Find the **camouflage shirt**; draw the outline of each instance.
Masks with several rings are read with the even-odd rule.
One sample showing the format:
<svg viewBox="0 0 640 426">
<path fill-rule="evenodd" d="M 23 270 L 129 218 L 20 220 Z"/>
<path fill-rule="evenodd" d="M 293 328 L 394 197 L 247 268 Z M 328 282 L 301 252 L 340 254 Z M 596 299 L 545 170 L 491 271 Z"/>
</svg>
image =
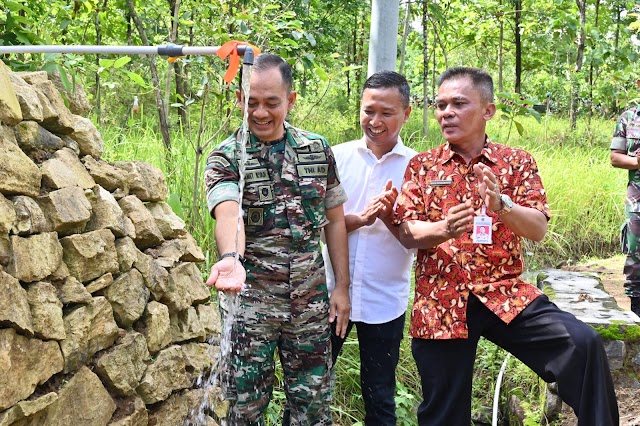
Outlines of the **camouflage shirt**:
<svg viewBox="0 0 640 426">
<path fill-rule="evenodd" d="M 610 147 L 611 150 L 618 150 L 625 151 L 627 155 L 634 156 L 640 155 L 640 107 L 635 107 L 623 113 L 617 121 Z M 627 189 L 627 211 L 632 212 L 640 212 L 640 169 L 629 170 L 629 183 Z"/>
<path fill-rule="evenodd" d="M 245 185 L 242 203 L 246 240 L 245 258 L 249 264 L 266 269 L 272 268 L 274 263 L 287 269 L 293 253 L 319 252 L 320 231 L 328 222 L 324 212 L 346 202 L 346 195 L 340 183 L 333 155 L 329 145 L 321 136 L 295 128 L 285 123 L 286 134 L 284 140 L 276 143 L 264 144 L 252 135 L 247 150 L 247 161 L 245 167 Z M 238 162 L 240 145 L 236 143 L 237 132 L 215 148 L 208 157 L 205 175 L 208 207 L 212 214 L 216 205 L 224 201 L 239 199 L 239 173 Z"/>
</svg>

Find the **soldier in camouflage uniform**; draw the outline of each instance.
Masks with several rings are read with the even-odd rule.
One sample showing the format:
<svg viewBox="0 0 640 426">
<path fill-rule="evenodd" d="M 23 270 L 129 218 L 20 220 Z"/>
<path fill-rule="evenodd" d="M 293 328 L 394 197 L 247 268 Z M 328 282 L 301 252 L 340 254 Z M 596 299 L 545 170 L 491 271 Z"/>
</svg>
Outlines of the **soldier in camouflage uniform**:
<svg viewBox="0 0 640 426">
<path fill-rule="evenodd" d="M 640 138 L 640 107 L 637 106 L 628 110 L 621 115 L 617 122 L 611 144 L 611 165 L 615 167 L 629 170 L 629 182 L 627 188 L 627 194 L 625 206 L 626 222 L 623 227 L 621 242 L 623 252 L 628 255 L 624 267 L 624 272 L 626 279 L 624 286 L 626 295 L 630 297 L 632 311 L 640 316 L 640 186 Z M 636 83 L 640 88 L 640 79 Z"/>
<path fill-rule="evenodd" d="M 225 391 L 233 401 L 229 421 L 235 425 L 263 425 L 263 413 L 270 401 L 274 380 L 274 351 L 278 349 L 284 375 L 287 409 L 283 424 L 304 425 L 330 425 L 330 369 L 331 365 L 330 322 L 336 321 L 337 328 L 345 335 L 350 310 L 347 238 L 342 205 L 347 198 L 340 184 L 331 148 L 322 137 L 293 127 L 284 121 L 295 100 L 295 92 L 291 91 L 291 69 L 283 59 L 274 55 L 261 54 L 257 57 L 253 69 L 248 107 L 250 138 L 245 166 L 245 185 L 242 199 L 243 223 L 236 248 L 236 232 L 238 220 L 239 170 L 238 162 L 240 145 L 236 142 L 237 132 L 209 154 L 205 173 L 208 206 L 216 221 L 215 233 L 220 259 L 213 267 L 207 283 L 222 291 L 239 293 L 238 307 L 231 330 L 233 382 Z M 331 260 L 337 262 L 341 282 L 329 300 L 320 248 L 320 234 L 323 229 L 332 247 Z M 236 252 L 245 257 L 236 260 Z M 237 93 L 241 105 L 241 94 Z"/>
</svg>

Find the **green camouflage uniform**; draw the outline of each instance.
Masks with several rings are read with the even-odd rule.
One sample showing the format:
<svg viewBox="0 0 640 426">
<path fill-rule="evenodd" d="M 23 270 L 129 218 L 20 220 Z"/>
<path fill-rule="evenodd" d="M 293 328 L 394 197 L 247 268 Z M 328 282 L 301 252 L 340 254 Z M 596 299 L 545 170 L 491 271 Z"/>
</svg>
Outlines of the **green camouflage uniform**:
<svg viewBox="0 0 640 426">
<path fill-rule="evenodd" d="M 626 295 L 630 297 L 640 297 L 640 174 L 640 169 L 629 170 L 629 181 L 625 206 L 626 222 L 623 228 L 621 241 L 623 252 L 628 255 L 623 269 L 626 279 L 624 286 Z M 640 154 L 640 106 L 624 112 L 617 121 L 610 148 L 614 150 L 621 150 L 634 157 Z"/>
<path fill-rule="evenodd" d="M 246 239 L 245 251 L 247 280 L 239 296 L 239 304 L 232 328 L 232 352 L 235 392 L 227 388 L 227 393 L 237 398 L 233 406 L 231 416 L 233 424 L 250 425 L 263 425 L 262 414 L 269 404 L 274 382 L 274 350 L 278 348 L 283 369 L 287 404 L 293 425 L 331 425 L 330 400 L 330 365 L 331 361 L 328 295 L 320 246 L 320 231 L 328 223 L 324 211 L 340 205 L 346 201 L 346 194 L 340 184 L 331 148 L 322 137 L 294 128 L 285 122 L 286 138 L 278 143 L 263 144 L 252 135 L 247 154 L 243 200 L 242 204 Z M 237 200 L 239 195 L 236 133 L 224 142 L 209 155 L 205 172 L 208 205 L 210 212 L 221 201 Z"/>
</svg>

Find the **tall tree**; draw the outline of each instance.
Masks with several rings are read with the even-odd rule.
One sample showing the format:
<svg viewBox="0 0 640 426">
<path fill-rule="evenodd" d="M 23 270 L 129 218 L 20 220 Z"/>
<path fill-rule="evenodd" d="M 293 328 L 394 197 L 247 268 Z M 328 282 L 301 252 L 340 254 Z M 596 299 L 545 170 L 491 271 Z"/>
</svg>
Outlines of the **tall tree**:
<svg viewBox="0 0 640 426">
<path fill-rule="evenodd" d="M 368 75 L 383 70 L 396 70 L 397 50 L 398 25 L 399 21 L 399 0 L 372 0 L 372 5 L 370 35 L 369 46 Z"/>
</svg>

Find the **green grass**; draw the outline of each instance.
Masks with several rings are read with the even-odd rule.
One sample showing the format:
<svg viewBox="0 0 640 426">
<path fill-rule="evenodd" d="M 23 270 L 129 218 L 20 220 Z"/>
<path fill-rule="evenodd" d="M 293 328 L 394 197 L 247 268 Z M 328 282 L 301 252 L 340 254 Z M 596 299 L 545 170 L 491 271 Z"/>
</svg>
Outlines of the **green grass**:
<svg viewBox="0 0 640 426">
<path fill-rule="evenodd" d="M 566 119 L 544 116 L 541 125 L 530 118 L 522 118 L 525 133 L 521 136 L 512 129 L 509 135 L 508 123 L 497 118 L 489 122 L 487 132 L 494 141 L 526 149 L 536 158 L 547 193 L 552 216 L 547 237 L 540 243 L 525 242 L 526 259 L 530 270 L 544 266 L 578 262 L 588 257 L 606 257 L 617 252 L 619 228 L 624 218 L 623 210 L 627 176 L 627 171 L 615 169 L 609 165 L 609 143 L 615 122 L 605 120 L 579 121 L 576 130 L 571 130 Z M 203 267 L 203 276 L 217 256 L 213 236 L 214 223 L 207 212 L 202 179 L 197 182 L 199 194 L 194 202 L 194 182 L 197 130 L 172 133 L 173 151 L 166 156 L 159 132 L 152 127 L 153 119 L 148 118 L 146 122 L 132 120 L 124 127 L 109 126 L 101 129 L 105 144 L 105 159 L 109 161 L 132 160 L 146 161 L 160 168 L 165 174 L 175 209 L 186 221 L 190 231 L 206 253 L 208 260 Z M 337 425 L 360 425 L 364 414 L 359 382 L 359 356 L 355 337 L 349 337 L 336 367 L 337 382 L 332 407 Z M 355 115 L 328 108 L 321 113 L 302 109 L 291 118 L 292 124 L 306 116 L 303 128 L 323 134 L 332 145 L 360 137 L 360 131 L 353 126 Z M 410 352 L 410 338 L 402 342 L 400 361 L 397 372 L 397 400 L 399 422 L 403 425 L 415 425 L 415 409 L 421 399 L 418 374 Z M 506 353 L 483 339 L 478 347 L 473 404 L 474 410 L 491 406 L 495 380 Z M 539 415 L 541 383 L 530 370 L 512 357 L 508 367 L 503 387 L 526 396 L 529 425 Z M 415 112 L 401 133 L 404 143 L 419 151 L 426 150 L 443 142 L 434 119 L 430 120 L 428 138 L 421 137 L 420 112 Z M 268 424 L 279 424 L 284 394 L 279 385 L 275 390 L 273 402 L 266 414 Z M 202 174 L 206 153 L 228 135 L 222 134 L 215 137 L 200 159 L 198 174 Z M 213 137 L 216 126 L 214 121 L 203 134 L 203 142 Z"/>
</svg>

